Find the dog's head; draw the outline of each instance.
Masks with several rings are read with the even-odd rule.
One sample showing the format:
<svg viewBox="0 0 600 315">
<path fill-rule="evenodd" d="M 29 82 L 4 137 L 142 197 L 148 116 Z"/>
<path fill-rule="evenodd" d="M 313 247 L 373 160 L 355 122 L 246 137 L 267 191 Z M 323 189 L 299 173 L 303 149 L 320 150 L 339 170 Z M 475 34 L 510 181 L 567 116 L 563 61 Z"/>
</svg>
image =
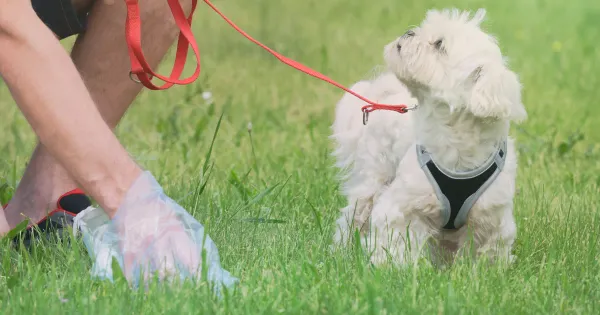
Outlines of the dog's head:
<svg viewBox="0 0 600 315">
<path fill-rule="evenodd" d="M 506 119 L 520 121 L 526 119 L 527 114 L 521 102 L 521 85 L 516 75 L 506 67 L 505 61 L 495 39 L 481 30 L 480 25 L 485 16 L 485 10 L 481 9 L 471 18 L 469 12 L 461 12 L 455 9 L 442 11 L 430 10 L 420 26 L 410 29 L 403 35 L 386 46 L 384 52 L 384 58 L 389 68 L 410 89 L 414 96 L 420 99 L 425 96 L 434 98 L 449 105 L 452 111 L 464 109 L 479 117 Z"/>
</svg>

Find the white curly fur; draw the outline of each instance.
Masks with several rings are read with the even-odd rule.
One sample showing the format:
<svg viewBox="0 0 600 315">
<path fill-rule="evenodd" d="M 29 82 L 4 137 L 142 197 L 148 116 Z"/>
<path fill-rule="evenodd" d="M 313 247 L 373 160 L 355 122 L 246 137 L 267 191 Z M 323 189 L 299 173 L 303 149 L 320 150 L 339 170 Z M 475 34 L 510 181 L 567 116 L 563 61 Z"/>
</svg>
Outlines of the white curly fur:
<svg viewBox="0 0 600 315">
<path fill-rule="evenodd" d="M 480 23 L 484 20 L 485 10 L 479 9 L 472 18 L 469 13 L 454 10 L 430 10 L 421 25 L 408 31 L 385 47 L 384 54 L 387 71 L 375 79 L 356 83 L 351 89 L 370 99 L 383 104 L 418 104 L 417 110 L 404 114 L 388 111 L 376 111 L 370 114 L 368 124 L 363 127 L 361 107 L 366 104 L 348 93 L 337 104 L 332 137 L 336 145 L 336 166 L 342 170 L 342 193 L 347 197 L 347 205 L 338 221 L 333 243 L 340 245 L 346 244 L 356 228 L 360 230 L 362 242 L 374 264 L 378 265 L 390 260 L 397 265 L 404 265 L 426 253 L 431 254 L 432 262 L 451 263 L 464 246 L 468 238 L 468 229 L 473 233 L 474 257 L 484 255 L 494 261 L 498 258 L 512 260 L 511 248 L 516 237 L 516 227 L 513 216 L 513 202 L 517 164 L 513 140 L 508 137 L 510 121 L 526 120 L 526 112 L 521 100 L 521 87 L 516 75 L 508 69 L 495 39 L 480 29 Z M 481 196 L 470 211 L 466 225 L 455 231 L 442 230 L 441 205 L 430 183 L 417 162 L 415 144 L 421 144 L 428 149 L 436 163 L 449 170 L 464 171 L 478 167 L 496 152 L 498 141 L 508 139 L 508 151 L 504 168 L 497 178 Z"/>
</svg>

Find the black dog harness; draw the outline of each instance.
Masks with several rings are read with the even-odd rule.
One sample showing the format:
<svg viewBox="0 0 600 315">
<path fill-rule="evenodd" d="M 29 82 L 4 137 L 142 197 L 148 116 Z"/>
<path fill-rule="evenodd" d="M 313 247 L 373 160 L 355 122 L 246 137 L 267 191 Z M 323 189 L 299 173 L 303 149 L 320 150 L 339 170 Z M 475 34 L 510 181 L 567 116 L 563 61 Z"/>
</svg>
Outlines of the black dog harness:
<svg viewBox="0 0 600 315">
<path fill-rule="evenodd" d="M 430 154 L 424 147 L 417 145 L 417 157 L 421 167 L 433 187 L 438 198 L 442 204 L 443 228 L 453 230 L 458 229 L 465 224 L 469 211 L 477 200 L 501 172 L 505 163 L 507 147 L 506 141 L 502 141 L 500 146 L 496 152 L 481 166 L 476 169 L 459 173 L 443 169 L 434 162 Z"/>
</svg>

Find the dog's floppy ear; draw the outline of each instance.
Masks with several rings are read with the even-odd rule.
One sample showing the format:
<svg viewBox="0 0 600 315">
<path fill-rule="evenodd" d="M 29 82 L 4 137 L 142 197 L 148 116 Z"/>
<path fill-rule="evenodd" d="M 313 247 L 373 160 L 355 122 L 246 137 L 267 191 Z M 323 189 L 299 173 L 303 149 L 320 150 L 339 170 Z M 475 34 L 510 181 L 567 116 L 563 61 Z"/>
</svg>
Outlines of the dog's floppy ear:
<svg viewBox="0 0 600 315">
<path fill-rule="evenodd" d="M 469 76 L 469 80 L 472 80 L 472 89 L 470 93 L 470 101 L 467 102 L 470 110 L 475 116 L 484 117 L 507 119 L 518 122 L 524 121 L 527 117 L 527 114 L 521 100 L 521 85 L 516 74 L 509 70 L 503 65 L 485 65 L 476 67 Z"/>
</svg>

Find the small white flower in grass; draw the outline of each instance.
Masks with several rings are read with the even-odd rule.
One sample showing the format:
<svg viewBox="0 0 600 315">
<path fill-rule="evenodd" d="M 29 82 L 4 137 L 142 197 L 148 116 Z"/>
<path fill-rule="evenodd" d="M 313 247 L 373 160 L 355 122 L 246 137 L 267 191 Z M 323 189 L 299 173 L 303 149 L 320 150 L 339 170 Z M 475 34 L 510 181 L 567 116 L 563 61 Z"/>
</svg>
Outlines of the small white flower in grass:
<svg viewBox="0 0 600 315">
<path fill-rule="evenodd" d="M 248 122 L 247 127 L 248 132 L 251 133 L 252 131 L 252 123 L 250 122 Z"/>
<path fill-rule="evenodd" d="M 69 300 L 67 298 L 63 297 L 62 291 L 58 290 L 57 291 L 58 298 L 61 303 L 67 303 Z"/>
<path fill-rule="evenodd" d="M 202 97 L 206 102 L 211 103 L 212 101 L 212 93 L 210 91 L 206 91 L 202 93 Z"/>
</svg>

